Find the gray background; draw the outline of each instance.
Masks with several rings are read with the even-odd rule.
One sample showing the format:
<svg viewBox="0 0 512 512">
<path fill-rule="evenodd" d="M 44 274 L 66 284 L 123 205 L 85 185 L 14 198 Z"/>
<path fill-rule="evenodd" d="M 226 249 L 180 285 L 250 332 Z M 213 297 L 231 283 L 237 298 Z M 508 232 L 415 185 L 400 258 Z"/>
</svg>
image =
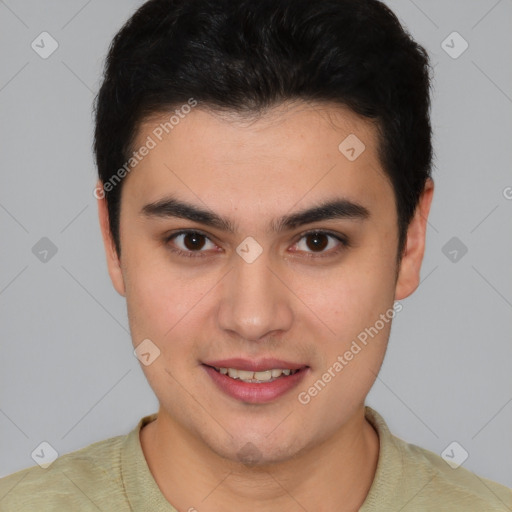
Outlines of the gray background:
<svg viewBox="0 0 512 512">
<path fill-rule="evenodd" d="M 115 293 L 108 278 L 92 192 L 96 178 L 92 154 L 92 100 L 98 88 L 103 61 L 110 39 L 141 2 L 136 0 L 82 1 L 0 0 L 0 109 L 1 129 L 0 218 L 2 238 L 0 246 L 0 304 L 1 328 L 0 387 L 0 477 L 35 464 L 30 455 L 43 439 L 62 454 L 112 436 L 129 432 L 141 416 L 157 411 L 158 404 L 131 349 L 124 299 Z M 512 487 L 512 199 L 512 141 L 512 0 L 396 1 L 387 2 L 417 40 L 429 50 L 435 70 L 432 120 L 436 155 L 435 190 L 420 287 L 396 318 L 385 363 L 367 402 L 382 414 L 396 435 L 440 454 L 454 440 L 470 454 L 463 467 Z M 58 40 L 59 48 L 44 60 L 30 46 L 43 30 Z M 468 50 L 454 60 L 440 45 L 455 30 L 470 44 Z M 58 249 L 43 262 L 31 250 L 42 237 L 48 237 Z M 461 49 L 460 40 L 448 41 L 454 50 Z"/>
</svg>

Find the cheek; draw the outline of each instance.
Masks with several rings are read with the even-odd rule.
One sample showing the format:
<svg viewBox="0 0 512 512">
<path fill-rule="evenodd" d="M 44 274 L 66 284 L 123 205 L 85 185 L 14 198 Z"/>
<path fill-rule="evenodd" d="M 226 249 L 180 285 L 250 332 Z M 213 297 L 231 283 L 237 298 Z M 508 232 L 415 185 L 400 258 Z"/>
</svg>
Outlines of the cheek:
<svg viewBox="0 0 512 512">
<path fill-rule="evenodd" d="M 165 335 L 183 314 L 182 310 L 186 301 L 187 292 L 175 277 L 163 264 L 156 261 L 147 254 L 143 254 L 136 250 L 131 251 L 127 250 L 124 269 L 127 307 L 131 331 L 135 342 L 139 337 L 154 339 L 161 347 Z"/>
<path fill-rule="evenodd" d="M 135 267 L 131 266 L 126 273 L 126 298 L 130 327 L 134 341 L 141 337 L 161 341 L 166 325 L 169 330 L 173 323 L 173 295 L 172 290 L 164 278 L 157 279 L 150 269 L 140 264 Z"/>
<path fill-rule="evenodd" d="M 325 293 L 316 294 L 320 311 L 327 313 L 336 332 L 353 335 L 359 330 L 373 323 L 378 319 L 380 314 L 385 312 L 393 302 L 395 281 L 395 275 L 394 254 L 386 255 L 382 252 L 365 254 L 361 253 L 356 253 L 337 270 L 332 272 L 325 284 Z"/>
<path fill-rule="evenodd" d="M 339 406 L 339 400 L 349 409 L 362 401 L 372 386 L 384 358 L 392 322 L 395 313 L 393 309 L 394 297 L 394 253 L 383 254 L 372 251 L 369 255 L 363 254 L 355 257 L 351 264 L 346 263 L 329 283 L 329 294 L 321 296 L 325 321 L 336 334 L 327 336 L 320 371 L 320 389 L 323 382 L 328 382 L 326 391 L 318 401 L 318 405 L 330 410 Z"/>
<path fill-rule="evenodd" d="M 151 350 L 158 351 L 158 356 L 148 365 L 140 365 L 150 385 L 159 397 L 171 392 L 179 393 L 179 386 L 175 380 L 183 367 L 193 366 L 193 359 L 197 353 L 194 341 L 198 323 L 194 316 L 199 311 L 198 307 L 194 308 L 204 293 L 200 284 L 187 284 L 183 278 L 178 278 L 174 273 L 149 263 L 129 269 L 126 297 L 130 329 L 134 347 L 148 338 L 153 344 Z"/>
<path fill-rule="evenodd" d="M 197 327 L 197 317 L 201 312 L 206 302 L 202 300 L 215 282 L 215 276 L 184 271 L 163 257 L 148 258 L 147 253 L 137 255 L 134 251 L 126 262 L 125 280 L 126 288 L 126 298 L 131 332 L 135 343 L 146 338 L 153 340 L 161 349 L 167 352 L 179 349 L 179 340 L 190 340 L 190 335 Z"/>
</svg>

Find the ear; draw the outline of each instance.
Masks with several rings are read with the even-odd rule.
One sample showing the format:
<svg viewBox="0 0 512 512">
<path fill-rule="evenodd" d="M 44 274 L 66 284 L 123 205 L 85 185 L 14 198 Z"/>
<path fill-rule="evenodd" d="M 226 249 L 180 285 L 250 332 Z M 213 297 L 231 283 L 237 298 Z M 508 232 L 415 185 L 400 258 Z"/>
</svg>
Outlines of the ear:
<svg viewBox="0 0 512 512">
<path fill-rule="evenodd" d="M 407 238 L 401 262 L 395 290 L 395 300 L 400 300 L 405 298 L 412 294 L 417 288 L 420 282 L 420 273 L 425 247 L 427 222 L 434 191 L 434 183 L 429 177 L 421 195 L 414 215 L 409 225 L 407 232 Z"/>
<path fill-rule="evenodd" d="M 113 286 L 120 295 L 125 296 L 125 288 L 120 259 L 116 250 L 109 223 L 109 216 L 102 182 L 99 180 L 96 185 L 95 196 L 97 199 L 99 221 L 106 255 L 108 270 Z"/>
</svg>

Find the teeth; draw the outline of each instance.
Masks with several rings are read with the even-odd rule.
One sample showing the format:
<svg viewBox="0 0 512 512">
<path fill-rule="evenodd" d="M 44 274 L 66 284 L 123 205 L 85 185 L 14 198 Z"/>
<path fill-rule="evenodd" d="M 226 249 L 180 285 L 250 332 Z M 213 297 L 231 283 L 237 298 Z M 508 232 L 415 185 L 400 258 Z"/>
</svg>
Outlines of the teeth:
<svg viewBox="0 0 512 512">
<path fill-rule="evenodd" d="M 238 371 L 235 369 L 230 368 L 229 367 L 228 372 L 229 377 L 234 378 L 238 378 Z"/>
<path fill-rule="evenodd" d="M 270 369 L 263 371 L 255 372 L 243 370 L 239 370 L 232 368 L 224 368 L 214 367 L 217 371 L 234 379 L 239 379 L 245 382 L 268 382 L 282 376 L 282 375 L 287 376 L 292 375 L 299 370 L 283 369 Z"/>
<path fill-rule="evenodd" d="M 228 371 L 228 375 L 233 378 L 237 377 L 242 380 L 248 380 L 253 379 L 254 372 L 247 371 L 241 370 L 236 371 L 238 370 L 229 369 Z"/>
<path fill-rule="evenodd" d="M 268 371 L 254 372 L 254 379 L 261 381 L 269 381 L 272 377 L 272 371 L 270 370 L 266 370 Z"/>
</svg>

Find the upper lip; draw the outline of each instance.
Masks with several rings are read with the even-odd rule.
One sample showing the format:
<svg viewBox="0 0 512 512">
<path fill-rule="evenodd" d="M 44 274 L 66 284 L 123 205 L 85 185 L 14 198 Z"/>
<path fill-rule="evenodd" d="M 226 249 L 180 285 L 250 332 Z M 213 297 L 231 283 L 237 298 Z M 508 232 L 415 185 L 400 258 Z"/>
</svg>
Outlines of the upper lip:
<svg viewBox="0 0 512 512">
<path fill-rule="evenodd" d="M 257 360 L 253 360 L 241 358 L 231 358 L 229 359 L 215 360 L 204 362 L 203 364 L 214 367 L 221 368 L 229 368 L 257 372 L 272 369 L 290 369 L 292 370 L 304 368 L 308 366 L 301 363 L 297 363 L 271 358 L 265 358 Z"/>
</svg>

